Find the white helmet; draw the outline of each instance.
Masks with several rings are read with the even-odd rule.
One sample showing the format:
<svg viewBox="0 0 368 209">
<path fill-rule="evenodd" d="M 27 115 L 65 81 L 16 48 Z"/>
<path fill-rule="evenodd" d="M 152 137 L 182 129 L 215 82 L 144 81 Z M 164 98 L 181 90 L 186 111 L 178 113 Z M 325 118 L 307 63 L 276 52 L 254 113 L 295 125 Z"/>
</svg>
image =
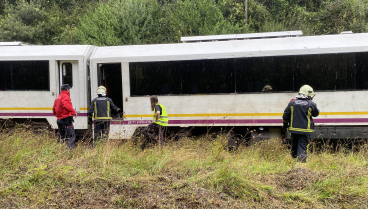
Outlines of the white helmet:
<svg viewBox="0 0 368 209">
<path fill-rule="evenodd" d="M 304 85 L 300 88 L 299 93 L 299 95 L 303 95 L 308 98 L 313 98 L 315 96 L 314 91 L 312 87 L 308 85 Z"/>
<path fill-rule="evenodd" d="M 103 86 L 99 86 L 97 89 L 97 95 L 107 96 L 106 95 L 106 88 Z"/>
</svg>

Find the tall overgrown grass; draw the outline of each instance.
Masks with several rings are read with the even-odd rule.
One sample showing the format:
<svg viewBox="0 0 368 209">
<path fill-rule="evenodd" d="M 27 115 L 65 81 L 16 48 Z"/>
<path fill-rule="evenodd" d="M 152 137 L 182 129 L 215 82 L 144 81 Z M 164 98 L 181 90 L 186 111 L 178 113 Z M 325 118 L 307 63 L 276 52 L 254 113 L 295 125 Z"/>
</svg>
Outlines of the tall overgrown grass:
<svg viewBox="0 0 368 209">
<path fill-rule="evenodd" d="M 198 139 L 184 138 L 176 142 L 168 142 L 162 149 L 158 146 L 143 151 L 131 141 L 124 142 L 116 140 L 109 140 L 98 144 L 94 147 L 81 143 L 72 150 L 68 150 L 65 144 L 56 144 L 56 135 L 48 133 L 36 134 L 22 129 L 0 134 L 0 208 L 8 208 L 106 208 L 170 208 L 174 207 L 201 208 L 286 208 L 329 208 L 333 207 L 346 208 L 368 208 L 368 144 L 361 145 L 359 151 L 343 149 L 333 152 L 328 149 L 317 152 L 309 153 L 307 164 L 300 164 L 290 157 L 287 145 L 278 139 L 258 142 L 231 152 L 227 152 L 227 138 L 221 135 L 214 139 L 202 138 Z"/>
</svg>

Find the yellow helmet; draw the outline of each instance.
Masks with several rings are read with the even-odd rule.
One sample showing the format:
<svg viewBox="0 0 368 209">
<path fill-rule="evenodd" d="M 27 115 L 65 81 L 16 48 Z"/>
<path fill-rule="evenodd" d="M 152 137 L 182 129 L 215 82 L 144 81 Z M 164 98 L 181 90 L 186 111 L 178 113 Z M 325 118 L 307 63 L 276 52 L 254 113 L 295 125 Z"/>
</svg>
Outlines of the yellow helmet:
<svg viewBox="0 0 368 209">
<path fill-rule="evenodd" d="M 99 86 L 97 89 L 97 94 L 106 95 L 106 88 L 103 86 Z"/>
<path fill-rule="evenodd" d="M 266 92 L 271 91 L 273 90 L 271 86 L 269 85 L 265 85 L 262 90 L 262 92 Z"/>
<path fill-rule="evenodd" d="M 309 97 L 313 97 L 315 95 L 314 92 L 313 88 L 311 86 L 307 85 L 303 85 L 300 89 L 299 91 L 299 95 L 301 95 L 301 94 L 306 96 Z"/>
</svg>

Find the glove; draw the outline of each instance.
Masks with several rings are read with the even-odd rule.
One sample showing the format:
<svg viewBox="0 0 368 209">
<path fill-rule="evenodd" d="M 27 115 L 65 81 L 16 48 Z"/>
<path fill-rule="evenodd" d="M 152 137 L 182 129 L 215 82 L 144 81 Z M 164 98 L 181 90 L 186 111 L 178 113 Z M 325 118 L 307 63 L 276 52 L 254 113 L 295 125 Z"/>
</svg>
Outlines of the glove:
<svg viewBox="0 0 368 209">
<path fill-rule="evenodd" d="M 282 138 L 285 138 L 286 136 L 288 126 L 289 128 L 289 123 L 288 122 L 284 122 L 282 128 L 281 132 L 282 136 Z"/>
<path fill-rule="evenodd" d="M 88 116 L 88 124 L 92 124 L 92 116 Z"/>
</svg>

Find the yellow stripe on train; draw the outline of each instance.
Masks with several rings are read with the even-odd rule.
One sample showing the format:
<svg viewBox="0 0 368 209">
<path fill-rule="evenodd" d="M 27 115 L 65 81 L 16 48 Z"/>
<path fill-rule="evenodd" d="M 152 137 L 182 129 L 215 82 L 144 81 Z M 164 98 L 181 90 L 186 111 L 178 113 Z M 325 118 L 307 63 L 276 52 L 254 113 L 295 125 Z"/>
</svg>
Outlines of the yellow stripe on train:
<svg viewBox="0 0 368 209">
<path fill-rule="evenodd" d="M 280 116 L 280 117 L 284 114 L 282 113 L 209 113 L 207 114 L 168 114 L 169 117 L 217 117 L 236 116 Z M 368 112 L 321 112 L 320 115 L 368 115 Z M 126 115 L 123 117 L 152 117 L 152 114 L 143 114 L 141 115 Z"/>
<path fill-rule="evenodd" d="M 9 108 L 11 107 L 1 108 L 0 106 L 0 110 L 48 110 L 52 111 L 52 108 L 48 107 L 19 107 Z M 80 108 L 80 110 L 88 110 L 88 108 L 87 107 L 84 107 Z"/>
<path fill-rule="evenodd" d="M 168 114 L 169 117 L 217 117 L 236 116 L 281 116 L 284 114 L 282 113 L 204 113 L 206 114 L 200 113 L 202 114 Z M 52 111 L 51 107 L 5 107 L 0 107 L 0 110 L 43 110 Z M 368 115 L 368 112 L 321 112 L 320 115 Z M 139 117 L 152 117 L 152 114 L 144 114 L 140 115 L 126 115 L 123 117 L 130 117 L 128 118 Z M 86 107 L 81 107 L 80 110 L 88 110 L 88 108 Z"/>
</svg>

